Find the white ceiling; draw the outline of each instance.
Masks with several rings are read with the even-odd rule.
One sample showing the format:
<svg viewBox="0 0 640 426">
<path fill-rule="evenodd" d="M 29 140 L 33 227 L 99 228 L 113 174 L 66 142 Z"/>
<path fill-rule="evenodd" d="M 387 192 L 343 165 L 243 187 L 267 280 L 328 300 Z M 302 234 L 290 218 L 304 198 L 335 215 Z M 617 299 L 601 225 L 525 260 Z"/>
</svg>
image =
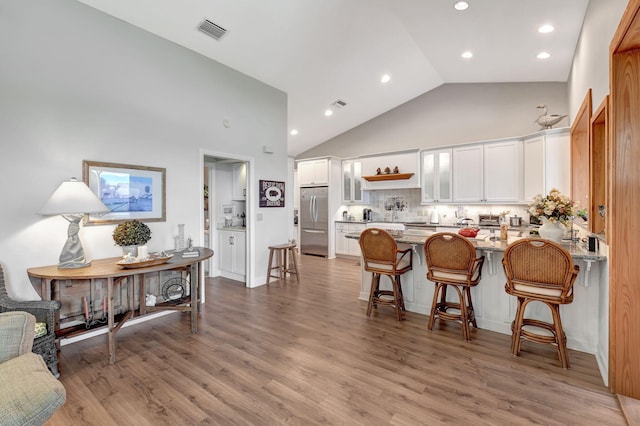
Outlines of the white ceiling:
<svg viewBox="0 0 640 426">
<path fill-rule="evenodd" d="M 455 0 L 78 0 L 86 4 L 206 56 L 288 93 L 288 128 L 300 130 L 297 136 L 288 135 L 289 155 L 296 155 L 445 83 L 498 82 L 566 81 L 589 0 L 467 0 L 471 7 L 460 13 L 453 8 Z M 229 30 L 221 41 L 214 40 L 195 29 L 206 18 Z M 324 111 L 338 98 L 347 102 L 348 106 L 336 110 L 332 117 L 324 117 Z M 546 23 L 553 24 L 555 31 L 549 34 L 539 34 L 537 28 Z M 543 50 L 551 54 L 550 59 L 540 60 L 535 56 Z M 473 59 L 462 59 L 460 55 L 465 50 L 474 51 Z M 384 73 L 391 75 L 391 81 L 384 85 L 379 82 Z"/>
</svg>

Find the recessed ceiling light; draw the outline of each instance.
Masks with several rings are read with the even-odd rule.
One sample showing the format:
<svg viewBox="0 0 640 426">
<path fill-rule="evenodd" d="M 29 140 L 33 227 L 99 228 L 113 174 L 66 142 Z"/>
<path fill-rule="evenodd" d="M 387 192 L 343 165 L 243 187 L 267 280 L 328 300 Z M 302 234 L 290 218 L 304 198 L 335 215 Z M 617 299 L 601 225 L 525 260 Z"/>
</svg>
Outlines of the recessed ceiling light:
<svg viewBox="0 0 640 426">
<path fill-rule="evenodd" d="M 546 24 L 539 27 L 538 31 L 541 33 L 549 33 L 554 31 L 554 27 L 553 26 L 549 24 Z"/>
<path fill-rule="evenodd" d="M 381 83 L 385 83 L 389 82 L 391 78 L 389 74 L 383 74 L 381 78 Z"/>
<path fill-rule="evenodd" d="M 473 57 L 473 53 L 470 51 L 466 51 L 461 54 L 462 58 L 468 59 Z"/>
<path fill-rule="evenodd" d="M 324 114 L 328 117 L 333 115 L 333 111 L 331 109 L 327 109 Z"/>
<path fill-rule="evenodd" d="M 546 59 L 550 58 L 551 55 L 547 52 L 540 52 L 537 56 L 538 59 Z"/>
<path fill-rule="evenodd" d="M 459 11 L 461 11 L 466 10 L 469 6 L 469 4 L 467 2 L 463 1 L 459 1 L 454 4 L 454 8 Z"/>
<path fill-rule="evenodd" d="M 292 129 L 290 132 L 290 134 L 294 136 L 298 134 L 299 133 L 297 129 Z"/>
</svg>

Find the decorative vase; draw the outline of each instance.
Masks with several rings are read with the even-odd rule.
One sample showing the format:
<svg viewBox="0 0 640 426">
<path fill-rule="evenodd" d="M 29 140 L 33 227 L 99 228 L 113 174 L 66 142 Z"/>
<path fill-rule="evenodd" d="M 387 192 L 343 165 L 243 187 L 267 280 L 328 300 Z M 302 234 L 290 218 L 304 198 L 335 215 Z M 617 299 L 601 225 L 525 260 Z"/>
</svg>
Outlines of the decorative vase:
<svg viewBox="0 0 640 426">
<path fill-rule="evenodd" d="M 127 246 L 122 246 L 123 253 L 123 257 L 127 257 L 128 256 L 133 258 L 137 258 L 138 254 L 138 246 L 136 245 L 129 245 Z"/>
<path fill-rule="evenodd" d="M 538 230 L 538 232 L 541 238 L 547 239 L 557 243 L 560 243 L 564 234 L 564 229 L 563 225 L 559 222 L 550 222 L 547 218 L 541 217 L 542 225 Z"/>
</svg>

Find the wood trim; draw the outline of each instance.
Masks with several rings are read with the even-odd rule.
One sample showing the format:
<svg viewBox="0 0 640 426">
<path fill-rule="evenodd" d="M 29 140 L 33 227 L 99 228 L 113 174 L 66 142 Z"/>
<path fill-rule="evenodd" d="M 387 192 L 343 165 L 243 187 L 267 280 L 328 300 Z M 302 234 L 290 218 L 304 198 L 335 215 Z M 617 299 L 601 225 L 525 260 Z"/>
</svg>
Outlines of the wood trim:
<svg viewBox="0 0 640 426">
<path fill-rule="evenodd" d="M 601 234 L 605 233 L 605 219 L 599 214 L 599 205 L 607 206 L 607 173 L 608 167 L 607 152 L 608 130 L 609 120 L 608 116 L 609 112 L 608 104 L 609 100 L 609 96 L 607 94 L 591 118 L 591 139 L 590 144 L 591 148 L 589 173 L 590 177 L 589 193 L 590 199 L 590 203 L 587 207 L 589 216 L 589 230 L 594 233 Z"/>
<path fill-rule="evenodd" d="M 589 192 L 589 187 L 590 177 L 589 173 L 590 165 L 590 129 L 592 106 L 592 90 L 589 88 L 581 105 L 573 121 L 570 129 L 571 149 L 570 159 L 571 163 L 571 177 L 570 182 L 571 192 L 570 197 L 579 203 L 579 208 L 590 205 Z"/>
<path fill-rule="evenodd" d="M 640 398 L 640 305 L 640 287 L 638 283 L 640 268 L 637 255 L 640 250 L 640 240 L 636 227 L 634 214 L 640 209 L 640 169 L 637 165 L 640 160 L 640 66 L 640 50 L 632 50 L 634 46 L 640 46 L 640 0 L 630 0 L 611 43 L 610 58 L 610 98 L 609 179 L 607 199 L 608 211 L 606 223 L 606 231 L 610 241 L 609 252 L 609 387 L 612 392 L 635 398 Z"/>
<path fill-rule="evenodd" d="M 363 176 L 364 179 L 368 181 L 380 181 L 399 180 L 410 179 L 415 173 L 394 173 L 392 174 L 385 174 L 369 176 Z"/>
</svg>

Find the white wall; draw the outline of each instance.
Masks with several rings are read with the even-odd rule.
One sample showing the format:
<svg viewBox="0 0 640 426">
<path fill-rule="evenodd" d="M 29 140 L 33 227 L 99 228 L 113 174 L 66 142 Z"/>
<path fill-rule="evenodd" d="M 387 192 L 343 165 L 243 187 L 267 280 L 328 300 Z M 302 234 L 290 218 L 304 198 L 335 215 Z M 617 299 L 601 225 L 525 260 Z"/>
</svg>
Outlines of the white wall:
<svg viewBox="0 0 640 426">
<path fill-rule="evenodd" d="M 299 155 L 297 158 L 309 158 L 327 155 L 332 155 L 343 158 L 363 154 L 415 148 L 437 147 L 479 141 L 526 135 L 541 129 L 534 121 L 542 112 L 535 107 L 539 104 L 547 104 L 550 113 L 567 114 L 567 87 L 565 83 L 470 83 L 466 84 L 445 84 L 363 124 Z M 569 125 L 566 118 L 555 127 L 563 127 Z"/>
<path fill-rule="evenodd" d="M 569 111 L 571 120 L 575 117 L 586 94 L 588 89 L 592 88 L 592 102 L 594 111 L 609 92 L 609 45 L 625 8 L 628 0 L 590 0 L 585 17 L 582 32 L 578 42 L 568 83 L 569 87 Z"/>
<path fill-rule="evenodd" d="M 75 1 L 4 0 L 0 9 L 0 51 L 3 55 L 0 70 L 0 136 L 3 145 L 0 160 L 3 179 L 0 191 L 3 206 L 0 224 L 0 263 L 5 270 L 9 293 L 16 298 L 32 298 L 35 294 L 25 272 L 28 267 L 56 264 L 66 236 L 67 221 L 59 217 L 44 218 L 36 213 L 60 183 L 72 176 L 81 177 L 82 160 L 114 162 L 167 168 L 167 222 L 150 222 L 152 237 L 149 246 L 150 252 L 172 247 L 178 224 L 185 223 L 186 232 L 202 245 L 202 151 L 212 151 L 251 158 L 255 166 L 249 185 L 257 186 L 257 179 L 287 180 L 286 131 L 286 94 L 217 63 Z M 253 285 L 264 283 L 268 245 L 281 242 L 286 236 L 289 222 L 285 209 L 256 209 L 248 222 L 254 227 Z M 93 259 L 121 255 L 111 238 L 113 225 L 83 227 L 81 234 L 87 255 Z M 275 154 L 262 154 L 262 145 L 274 146 Z M 222 126 L 223 119 L 231 120 L 231 128 Z M 263 222 L 255 220 L 259 213 L 263 214 Z"/>
</svg>

